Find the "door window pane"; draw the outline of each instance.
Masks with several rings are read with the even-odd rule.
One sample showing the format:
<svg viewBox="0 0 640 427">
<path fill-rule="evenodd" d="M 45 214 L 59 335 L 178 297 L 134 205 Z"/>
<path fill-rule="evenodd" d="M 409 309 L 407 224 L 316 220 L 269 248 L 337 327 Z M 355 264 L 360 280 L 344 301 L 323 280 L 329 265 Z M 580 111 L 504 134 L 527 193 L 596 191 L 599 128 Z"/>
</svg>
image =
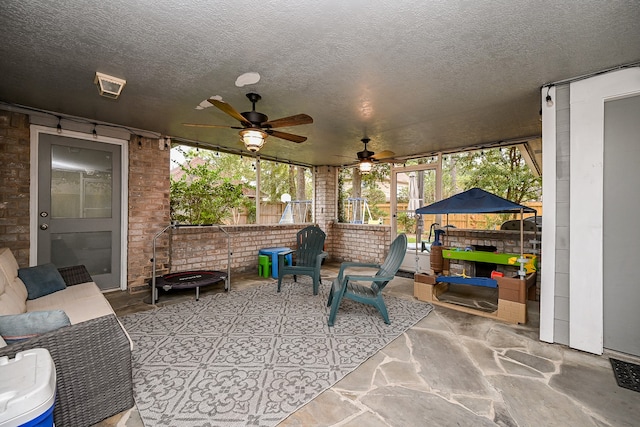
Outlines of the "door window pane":
<svg viewBox="0 0 640 427">
<path fill-rule="evenodd" d="M 51 218 L 112 218 L 112 156 L 110 152 L 97 150 L 57 145 L 52 145 L 51 168 Z"/>
<path fill-rule="evenodd" d="M 111 232 L 107 231 L 101 232 L 54 233 L 51 234 L 51 262 L 58 267 L 72 266 L 77 265 L 84 265 L 91 275 L 106 274 L 111 274 L 111 254 L 112 250 L 111 245 L 112 239 Z"/>
</svg>

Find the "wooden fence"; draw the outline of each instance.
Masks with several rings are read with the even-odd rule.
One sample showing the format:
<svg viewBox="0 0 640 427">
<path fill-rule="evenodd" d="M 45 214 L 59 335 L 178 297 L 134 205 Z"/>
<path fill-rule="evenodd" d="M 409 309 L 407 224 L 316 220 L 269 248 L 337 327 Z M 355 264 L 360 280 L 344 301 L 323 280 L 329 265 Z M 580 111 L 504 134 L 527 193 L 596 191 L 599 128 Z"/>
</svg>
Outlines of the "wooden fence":
<svg viewBox="0 0 640 427">
<path fill-rule="evenodd" d="M 261 214 L 261 219 L 260 224 L 279 224 L 287 204 L 277 202 L 273 203 L 262 202 L 260 206 Z M 226 221 L 227 224 L 232 225 L 244 225 L 248 224 L 247 219 L 247 215 L 242 208 L 238 210 L 234 210 L 232 218 Z M 307 220 L 311 222 L 311 213 L 307 211 Z M 296 220 L 301 217 L 301 212 L 297 212 L 295 216 Z M 306 212 L 302 212 L 303 215 Z"/>
<path fill-rule="evenodd" d="M 440 221 L 436 221 L 436 215 L 423 215 L 424 226 L 427 230 L 432 223 L 438 222 L 443 226 L 447 224 L 455 226 L 456 228 L 481 230 L 498 229 L 503 222 L 509 219 L 519 219 L 519 214 L 514 215 L 510 214 L 449 214 L 447 219 L 447 215 L 441 215 Z M 278 224 L 281 218 L 285 208 L 285 204 L 281 203 L 261 203 L 261 224 Z M 377 224 L 390 225 L 390 203 L 383 203 L 375 206 L 383 213 L 380 217 L 374 216 L 371 222 Z M 247 217 L 245 213 L 241 213 L 235 216 L 235 221 L 232 220 L 228 221 L 230 224 L 241 225 L 247 224 Z M 542 217 L 542 202 L 523 203 L 537 210 L 537 215 Z M 415 231 L 415 226 L 410 219 L 406 222 L 407 227 L 406 232 L 411 233 Z M 398 203 L 398 211 L 401 213 L 407 209 L 407 203 Z M 403 218 L 401 214 L 399 228 L 403 229 Z M 525 218 L 534 215 L 530 213 L 525 213 Z M 364 222 L 369 220 L 368 214 Z M 378 221 L 382 218 L 382 222 Z"/>
<path fill-rule="evenodd" d="M 437 222 L 444 226 L 447 224 L 455 226 L 456 228 L 486 230 L 487 229 L 498 229 L 503 222 L 510 219 L 519 219 L 519 214 L 450 214 L 448 215 L 441 215 L 440 221 L 437 221 L 435 215 L 424 215 L 423 219 L 426 229 L 433 223 Z M 385 203 L 376 205 L 377 209 L 383 212 L 382 219 L 383 224 L 390 225 L 390 203 Z M 523 205 L 536 209 L 538 216 L 542 216 L 542 202 L 531 202 Z M 407 203 L 398 203 L 398 212 L 401 213 L 407 209 Z M 525 213 L 524 218 L 535 216 L 531 213 Z M 374 222 L 378 223 L 379 218 L 375 217 Z M 400 223 L 404 220 L 400 216 Z M 413 226 L 408 227 L 413 231 Z M 409 229 L 404 231 L 410 232 Z"/>
</svg>

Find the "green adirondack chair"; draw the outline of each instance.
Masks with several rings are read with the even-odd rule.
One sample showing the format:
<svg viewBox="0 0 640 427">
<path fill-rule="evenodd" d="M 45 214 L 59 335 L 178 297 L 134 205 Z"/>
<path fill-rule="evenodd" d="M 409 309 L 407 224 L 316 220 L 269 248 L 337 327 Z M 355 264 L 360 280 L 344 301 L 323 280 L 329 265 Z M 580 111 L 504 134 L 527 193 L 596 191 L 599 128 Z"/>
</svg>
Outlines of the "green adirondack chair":
<svg viewBox="0 0 640 427">
<path fill-rule="evenodd" d="M 322 260 L 328 256 L 328 253 L 324 251 L 324 244 L 326 235 L 318 226 L 308 226 L 298 232 L 296 236 L 297 249 L 278 253 L 278 286 L 277 291 L 280 292 L 282 279 L 285 275 L 293 275 L 295 282 L 298 275 L 305 275 L 310 276 L 313 280 L 313 291 L 314 295 L 318 295 L 320 280 L 320 276 Z M 285 256 L 291 253 L 293 254 L 293 260 L 292 265 L 286 265 L 285 260 Z"/>
<path fill-rule="evenodd" d="M 328 325 L 333 327 L 339 306 L 343 298 L 349 299 L 376 307 L 382 316 L 386 324 L 390 324 L 388 313 L 382 295 L 382 291 L 388 282 L 392 280 L 402 263 L 407 249 L 407 238 L 405 234 L 400 234 L 392 243 L 386 258 L 382 264 L 376 264 L 352 262 L 346 262 L 341 264 L 338 277 L 334 280 L 328 299 L 327 306 L 331 306 Z M 344 274 L 345 270 L 353 267 L 360 267 L 379 268 L 375 275 Z M 370 281 L 369 285 L 362 284 Z"/>
</svg>

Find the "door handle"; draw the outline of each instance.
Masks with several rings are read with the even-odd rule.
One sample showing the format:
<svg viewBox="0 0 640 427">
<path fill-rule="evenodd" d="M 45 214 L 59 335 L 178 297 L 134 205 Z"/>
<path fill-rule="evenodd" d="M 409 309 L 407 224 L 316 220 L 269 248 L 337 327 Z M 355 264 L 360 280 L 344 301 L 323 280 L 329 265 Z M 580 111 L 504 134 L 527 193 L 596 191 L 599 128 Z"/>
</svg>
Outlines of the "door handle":
<svg viewBox="0 0 640 427">
<path fill-rule="evenodd" d="M 48 228 L 48 224 L 42 224 L 38 227 L 42 230 L 47 230 Z"/>
</svg>

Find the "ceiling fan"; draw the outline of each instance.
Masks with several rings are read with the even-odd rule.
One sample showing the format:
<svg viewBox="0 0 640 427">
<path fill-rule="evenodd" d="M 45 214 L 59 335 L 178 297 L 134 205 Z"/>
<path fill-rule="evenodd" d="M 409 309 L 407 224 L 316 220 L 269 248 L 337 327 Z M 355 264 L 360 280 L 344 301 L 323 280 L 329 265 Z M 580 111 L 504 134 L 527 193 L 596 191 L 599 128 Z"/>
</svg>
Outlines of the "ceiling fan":
<svg viewBox="0 0 640 427">
<path fill-rule="evenodd" d="M 370 141 L 370 139 L 366 137 L 361 139 L 364 144 L 364 150 L 357 152 L 357 156 L 359 160 L 359 168 L 361 174 L 366 174 L 370 173 L 373 167 L 373 163 L 377 161 L 392 161 L 396 160 L 392 158 L 395 154 L 394 152 L 387 150 L 381 152 L 377 154 L 375 152 L 367 150 L 367 145 Z"/>
<path fill-rule="evenodd" d="M 222 111 L 240 122 L 241 126 L 210 125 L 202 124 L 184 123 L 184 126 L 214 128 L 223 128 L 240 129 L 239 134 L 247 149 L 252 152 L 256 152 L 262 147 L 267 136 L 272 136 L 297 143 L 301 143 L 307 140 L 307 137 L 279 131 L 272 129 L 283 127 L 287 127 L 313 123 L 313 118 L 306 114 L 300 114 L 269 121 L 268 116 L 255 110 L 255 105 L 262 97 L 256 93 L 247 93 L 246 95 L 252 104 L 252 111 L 240 113 L 229 104 L 223 101 L 217 99 L 211 98 L 207 101 Z"/>
</svg>

